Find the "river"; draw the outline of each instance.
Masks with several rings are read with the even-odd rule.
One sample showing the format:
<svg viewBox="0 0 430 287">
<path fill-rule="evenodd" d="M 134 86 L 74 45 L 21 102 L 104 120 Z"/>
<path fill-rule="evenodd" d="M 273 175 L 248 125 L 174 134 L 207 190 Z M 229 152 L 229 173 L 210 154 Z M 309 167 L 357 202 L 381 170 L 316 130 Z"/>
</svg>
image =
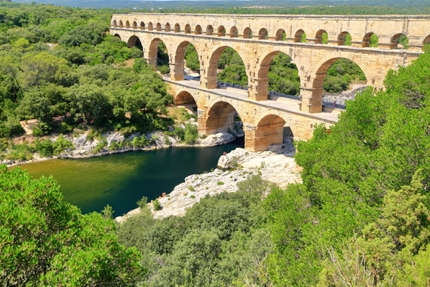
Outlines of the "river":
<svg viewBox="0 0 430 287">
<path fill-rule="evenodd" d="M 214 169 L 219 158 L 223 152 L 228 152 L 238 147 L 243 147 L 243 143 L 238 142 L 220 146 L 201 148 L 172 148 L 149 151 L 141 151 L 120 153 L 98 157 L 82 159 L 57 159 L 21 165 L 22 168 L 27 169 L 33 178 L 38 178 L 42 176 L 52 176 L 61 184 L 61 190 L 66 201 L 79 207 L 83 213 L 102 210 L 108 204 L 112 206 L 115 212 L 113 216 L 120 216 L 137 207 L 136 202 L 145 196 L 150 200 L 157 198 L 164 192 L 169 193 L 178 184 L 184 181 L 185 177 L 192 174 L 198 174 Z"/>
</svg>

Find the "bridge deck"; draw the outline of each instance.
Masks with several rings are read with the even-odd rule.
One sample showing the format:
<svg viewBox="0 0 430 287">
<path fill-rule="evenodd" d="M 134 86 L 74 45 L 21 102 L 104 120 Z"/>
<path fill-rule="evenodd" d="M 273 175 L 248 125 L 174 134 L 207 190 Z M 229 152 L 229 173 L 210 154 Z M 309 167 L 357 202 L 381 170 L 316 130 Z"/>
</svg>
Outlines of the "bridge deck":
<svg viewBox="0 0 430 287">
<path fill-rule="evenodd" d="M 308 118 L 312 118 L 316 119 L 321 120 L 328 123 L 333 123 L 337 122 L 340 111 L 336 109 L 332 112 L 325 112 L 309 114 L 300 110 L 301 101 L 285 98 L 278 98 L 278 100 L 272 100 L 258 101 L 252 100 L 248 98 L 248 91 L 239 89 L 230 88 L 226 88 L 208 89 L 201 87 L 198 81 L 189 80 L 177 81 L 173 81 L 167 77 L 163 77 L 163 80 L 168 83 L 194 89 L 203 91 L 224 97 L 243 101 L 251 104 L 269 108 L 270 109 L 282 111 L 290 113 L 304 116 Z"/>
</svg>

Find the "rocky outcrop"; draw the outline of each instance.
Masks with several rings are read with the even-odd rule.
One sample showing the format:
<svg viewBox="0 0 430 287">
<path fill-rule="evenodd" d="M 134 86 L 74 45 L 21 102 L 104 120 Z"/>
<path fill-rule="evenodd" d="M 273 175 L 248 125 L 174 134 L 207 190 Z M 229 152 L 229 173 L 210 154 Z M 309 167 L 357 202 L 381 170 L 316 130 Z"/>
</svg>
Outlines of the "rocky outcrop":
<svg viewBox="0 0 430 287">
<path fill-rule="evenodd" d="M 153 211 L 154 218 L 162 218 L 173 215 L 178 216 L 184 215 L 187 209 L 208 195 L 212 196 L 224 192 L 234 192 L 238 190 L 237 183 L 245 180 L 251 175 L 256 174 L 260 174 L 262 178 L 283 187 L 291 183 L 297 183 L 301 182 L 300 171 L 295 162 L 293 157 L 294 153 L 294 148 L 290 143 L 277 146 L 272 146 L 271 150 L 262 152 L 249 152 L 241 148 L 238 148 L 227 154 L 222 155 L 219 160 L 218 165 L 222 165 L 222 168 L 217 168 L 213 171 L 208 173 L 191 175 L 185 178 L 184 182 L 176 186 L 172 192 L 164 196 L 157 198 L 163 208 L 158 211 Z M 129 217 L 139 213 L 139 208 L 126 215 L 116 218 L 116 221 L 121 222 L 125 220 Z M 147 205 L 152 208 L 151 204 Z"/>
</svg>

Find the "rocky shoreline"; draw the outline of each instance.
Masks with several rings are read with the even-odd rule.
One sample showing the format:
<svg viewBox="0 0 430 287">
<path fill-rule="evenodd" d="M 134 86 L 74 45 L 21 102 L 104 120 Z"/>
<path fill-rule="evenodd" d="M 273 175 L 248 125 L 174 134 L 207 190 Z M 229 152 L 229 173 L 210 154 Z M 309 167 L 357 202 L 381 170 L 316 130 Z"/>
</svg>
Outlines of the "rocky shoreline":
<svg viewBox="0 0 430 287">
<path fill-rule="evenodd" d="M 140 136 L 135 134 L 127 138 L 118 132 L 113 132 L 102 134 L 103 139 L 106 140 L 106 146 L 101 150 L 97 152 L 94 151 L 101 141 L 100 139 L 88 139 L 88 131 L 78 136 L 65 135 L 64 138 L 72 142 L 73 148 L 66 150 L 57 156 L 47 157 L 43 157 L 36 153 L 33 154 L 33 159 L 24 161 L 18 160 L 0 160 L 0 164 L 5 164 L 9 167 L 19 165 L 36 162 L 60 158 L 72 158 L 76 159 L 81 158 L 87 158 L 131 151 L 143 151 L 167 148 L 172 147 L 206 147 L 224 144 L 235 140 L 234 136 L 229 133 L 219 133 L 211 135 L 203 139 L 198 139 L 196 143 L 192 145 L 188 145 L 180 142 L 174 138 L 166 135 L 161 132 L 156 132 L 144 135 L 149 139 L 153 138 L 154 139 L 153 143 L 143 147 L 133 147 L 129 146 L 110 149 L 113 145 L 122 143 L 126 140 L 131 142 L 135 136 Z M 47 138 L 54 142 L 58 137 L 60 135 L 54 135 Z"/>
<path fill-rule="evenodd" d="M 157 199 L 161 205 L 162 209 L 157 211 L 153 209 L 153 205 L 149 202 L 148 206 L 152 211 L 154 218 L 162 218 L 170 216 L 181 216 L 185 214 L 186 209 L 198 202 L 207 195 L 212 196 L 224 192 L 233 192 L 237 191 L 237 183 L 245 180 L 250 176 L 254 174 L 260 174 L 263 179 L 274 183 L 281 187 L 285 187 L 286 185 L 301 182 L 300 169 L 295 163 L 294 158 L 295 151 L 292 140 L 284 144 L 270 147 L 268 151 L 260 152 L 249 152 L 241 148 L 238 148 L 227 154 L 221 156 L 218 162 L 218 168 L 208 173 L 191 175 L 185 178 L 183 183 L 176 186 L 171 193 L 161 196 Z M 140 213 L 140 208 L 136 208 L 123 216 L 116 217 L 115 220 L 120 223 L 131 217 Z"/>
</svg>

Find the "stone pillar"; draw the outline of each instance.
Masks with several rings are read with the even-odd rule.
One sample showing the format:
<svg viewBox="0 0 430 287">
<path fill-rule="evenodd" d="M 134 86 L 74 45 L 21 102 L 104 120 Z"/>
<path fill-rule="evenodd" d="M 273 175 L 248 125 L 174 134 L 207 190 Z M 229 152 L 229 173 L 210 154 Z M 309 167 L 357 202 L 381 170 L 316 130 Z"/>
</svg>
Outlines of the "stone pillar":
<svg viewBox="0 0 430 287">
<path fill-rule="evenodd" d="M 206 73 L 206 70 L 202 69 L 200 75 L 201 75 L 200 80 L 201 78 L 200 82 L 201 86 L 207 89 L 213 89 L 217 88 L 217 70 L 216 68 L 214 69 L 209 69 Z"/>
<path fill-rule="evenodd" d="M 310 88 L 300 87 L 300 94 L 302 99 L 301 102 L 301 108 L 300 110 L 307 113 L 317 113 L 322 112 L 322 100 L 323 88 Z"/>
<path fill-rule="evenodd" d="M 245 135 L 244 144 L 244 148 L 247 150 L 251 151 L 255 151 L 256 131 L 257 127 L 255 125 L 249 124 L 248 124 L 244 122 L 243 124 L 243 128 Z"/>
<path fill-rule="evenodd" d="M 257 78 L 252 81 L 253 82 L 250 86 L 248 90 L 249 99 L 251 99 L 257 101 L 261 101 L 268 100 L 268 79 L 266 78 Z"/>
<path fill-rule="evenodd" d="M 197 112 L 198 132 L 199 136 L 208 135 L 206 128 L 206 111 L 207 110 L 198 108 L 197 111 Z"/>
</svg>

